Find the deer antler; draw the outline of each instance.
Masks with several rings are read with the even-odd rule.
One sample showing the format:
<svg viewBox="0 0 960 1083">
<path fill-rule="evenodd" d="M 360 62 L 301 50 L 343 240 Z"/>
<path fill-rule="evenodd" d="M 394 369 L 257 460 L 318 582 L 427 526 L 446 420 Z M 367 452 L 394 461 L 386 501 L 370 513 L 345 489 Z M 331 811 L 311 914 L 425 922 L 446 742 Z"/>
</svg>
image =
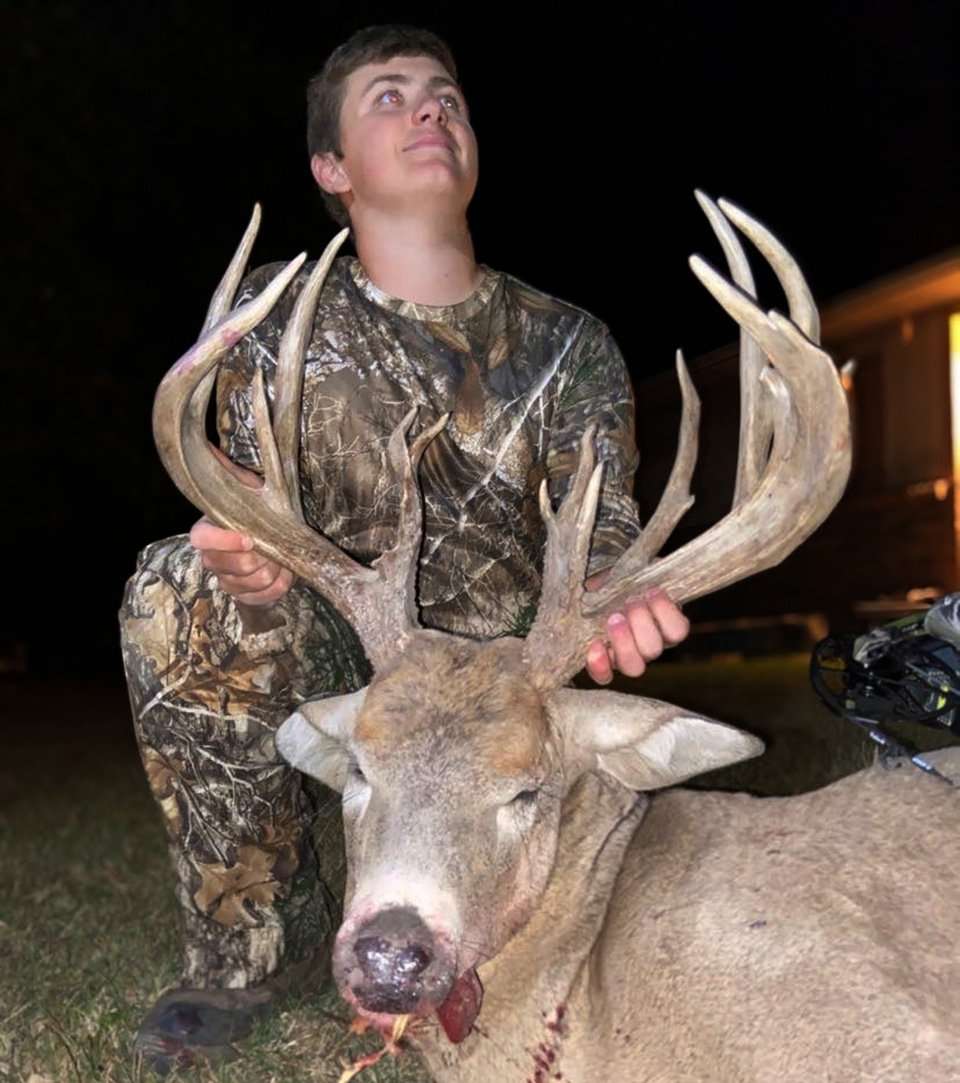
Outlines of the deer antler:
<svg viewBox="0 0 960 1083">
<path fill-rule="evenodd" d="M 742 399 L 751 416 L 741 422 L 741 443 L 733 510 L 709 530 L 661 560 L 653 557 L 690 503 L 689 482 L 695 458 L 698 403 L 680 353 L 676 361 L 684 402 L 678 451 L 670 481 L 647 528 L 613 566 L 602 589 L 585 593 L 583 583 L 600 486 L 600 467 L 595 465 L 592 430 L 584 434 L 578 470 L 564 502 L 554 514 L 543 485 L 540 506 L 548 532 L 540 608 L 523 650 L 534 681 L 544 688 L 557 687 L 581 668 L 589 641 L 605 632 L 605 619 L 631 596 L 655 585 L 665 589 L 677 603 L 700 597 L 779 563 L 820 525 L 840 499 L 849 475 L 851 457 L 848 406 L 834 363 L 818 346 L 819 319 L 800 269 L 779 242 L 752 217 L 723 200 L 718 207 L 697 194 L 727 254 L 735 287 L 695 255 L 689 264 L 701 282 L 742 328 L 746 357 L 740 378 L 750 386 Z M 790 320 L 774 311 L 764 314 L 753 302 L 753 285 L 742 249 L 727 221 L 736 225 L 768 259 L 787 295 Z"/>
<path fill-rule="evenodd" d="M 375 669 L 401 650 L 418 625 L 415 591 L 416 570 L 422 527 L 422 512 L 415 471 L 424 448 L 446 423 L 446 415 L 421 432 L 407 449 L 406 436 L 416 412 L 412 409 L 391 436 L 387 448 L 387 462 L 400 487 L 400 509 L 396 544 L 367 568 L 306 524 L 300 503 L 298 467 L 300 403 L 304 355 L 321 287 L 338 250 L 349 233 L 344 229 L 328 246 L 298 298 L 278 351 L 273 429 L 261 370 L 256 375 L 253 391 L 255 426 L 264 469 L 264 485 L 253 490 L 231 472 L 228 461 L 205 437 L 205 418 L 218 364 L 235 343 L 265 318 L 305 261 L 303 253 L 285 267 L 260 294 L 231 313 L 230 308 L 260 223 L 259 205 L 212 300 L 199 341 L 168 371 L 156 394 L 153 413 L 154 437 L 163 463 L 181 492 L 216 524 L 251 535 L 256 550 L 282 564 L 329 599 L 358 634 Z"/>
</svg>

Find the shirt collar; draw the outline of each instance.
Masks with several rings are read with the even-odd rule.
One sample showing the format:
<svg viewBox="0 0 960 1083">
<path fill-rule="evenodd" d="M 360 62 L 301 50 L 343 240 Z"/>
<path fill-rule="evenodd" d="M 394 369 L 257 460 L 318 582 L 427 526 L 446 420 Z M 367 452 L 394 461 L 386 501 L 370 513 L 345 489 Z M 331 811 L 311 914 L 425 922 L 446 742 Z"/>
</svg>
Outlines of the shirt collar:
<svg viewBox="0 0 960 1083">
<path fill-rule="evenodd" d="M 479 266 L 482 276 L 480 284 L 467 298 L 457 304 L 442 306 L 427 305 L 393 297 L 375 285 L 369 278 L 359 260 L 354 258 L 350 262 L 350 270 L 354 283 L 367 298 L 379 306 L 408 319 L 434 323 L 461 323 L 475 316 L 490 300 L 499 281 L 499 275 L 486 266 Z"/>
</svg>

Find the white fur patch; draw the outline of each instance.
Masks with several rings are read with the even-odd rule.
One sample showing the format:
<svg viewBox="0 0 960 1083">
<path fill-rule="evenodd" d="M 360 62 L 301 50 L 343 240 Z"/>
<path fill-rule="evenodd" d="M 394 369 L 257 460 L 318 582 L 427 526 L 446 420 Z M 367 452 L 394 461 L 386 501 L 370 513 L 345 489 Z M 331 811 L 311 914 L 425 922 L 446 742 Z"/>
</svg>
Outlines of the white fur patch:
<svg viewBox="0 0 960 1083">
<path fill-rule="evenodd" d="M 393 868 L 388 871 L 372 870 L 357 883 L 347 919 L 349 923 L 365 917 L 368 913 L 394 907 L 413 908 L 433 931 L 440 931 L 455 940 L 462 934 L 462 923 L 459 906 L 455 897 L 433 879 Z"/>
<path fill-rule="evenodd" d="M 347 741 L 352 735 L 356 720 L 363 705 L 367 689 L 364 687 L 352 693 L 308 701 L 300 705 L 299 711 L 313 727 L 338 740 Z"/>
<path fill-rule="evenodd" d="M 309 763 L 312 753 L 320 742 L 315 727 L 298 711 L 287 718 L 278 729 L 275 736 L 275 742 L 278 753 L 292 766 L 303 770 L 305 764 Z"/>
</svg>

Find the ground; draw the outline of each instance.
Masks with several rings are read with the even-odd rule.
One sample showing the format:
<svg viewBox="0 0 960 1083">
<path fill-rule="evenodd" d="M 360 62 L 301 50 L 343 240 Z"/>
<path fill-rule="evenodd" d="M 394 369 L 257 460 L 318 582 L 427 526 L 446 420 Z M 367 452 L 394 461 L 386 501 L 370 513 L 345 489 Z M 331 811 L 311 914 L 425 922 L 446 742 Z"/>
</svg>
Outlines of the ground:
<svg viewBox="0 0 960 1083">
<path fill-rule="evenodd" d="M 4 719 L 5 754 L 0 763 L 0 1082 L 9 1083 L 136 1083 L 143 1078 L 129 1053 L 130 1038 L 149 1003 L 175 980 L 176 923 L 162 829 L 139 766 L 124 692 L 119 682 L 60 682 L 0 674 L 0 718 Z M 645 678 L 619 686 L 677 703 L 754 731 L 768 740 L 768 755 L 709 780 L 714 784 L 766 793 L 785 793 L 812 788 L 868 763 L 873 748 L 853 727 L 834 718 L 818 703 L 808 684 L 805 655 L 769 659 L 656 665 Z M 325 996 L 292 1006 L 243 1044 L 239 1062 L 194 1078 L 199 1083 L 335 1083 L 344 1063 L 370 1047 L 347 1032 L 347 1012 L 332 989 Z M 423 1076 L 413 1058 L 391 1060 L 360 1076 L 362 1083 L 402 1083 Z"/>
</svg>

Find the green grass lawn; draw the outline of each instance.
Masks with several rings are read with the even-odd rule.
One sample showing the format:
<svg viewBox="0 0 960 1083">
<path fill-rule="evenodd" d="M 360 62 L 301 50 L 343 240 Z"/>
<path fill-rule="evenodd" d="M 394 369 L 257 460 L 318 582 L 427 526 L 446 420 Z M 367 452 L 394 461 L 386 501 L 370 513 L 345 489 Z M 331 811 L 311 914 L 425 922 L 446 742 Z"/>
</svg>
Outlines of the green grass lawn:
<svg viewBox="0 0 960 1083">
<path fill-rule="evenodd" d="M 6 1083 L 125 1083 L 145 1079 L 130 1054 L 130 1038 L 150 1003 L 176 979 L 177 929 L 163 831 L 139 766 L 123 689 L 91 684 L 52 684 L 9 676 L 0 681 L 0 707 L 5 743 L 0 769 L 0 1079 Z M 667 699 L 760 733 L 770 744 L 769 755 L 713 780 L 719 784 L 775 794 L 811 788 L 868 762 L 872 748 L 855 730 L 826 713 L 808 689 L 805 657 L 768 660 L 658 665 L 640 682 L 626 682 L 638 693 Z M 347 1011 L 333 991 L 294 1005 L 263 1025 L 240 1047 L 241 1059 L 220 1068 L 192 1074 L 194 1080 L 253 1083 L 336 1082 L 344 1063 L 374 1046 L 348 1033 Z M 382 1063 L 359 1077 L 365 1083 L 410 1083 L 427 1077 L 411 1053 Z"/>
<path fill-rule="evenodd" d="M 0 1080 L 12 1083 L 129 1083 L 156 1078 L 138 1068 L 130 1051 L 131 1037 L 153 999 L 175 982 L 178 956 L 176 915 L 163 831 L 139 765 L 123 690 L 80 684 L 53 687 L 8 678 L 0 684 L 0 709 L 6 745 L 0 775 Z M 348 1011 L 332 988 L 325 996 L 295 1005 L 262 1025 L 242 1046 L 238 1061 L 189 1076 L 192 1080 L 253 1083 L 303 1083 L 338 1079 L 343 1063 L 379 1044 L 348 1033 Z M 407 1083 L 428 1078 L 412 1053 L 399 1059 L 387 1058 L 360 1078 L 371 1083 Z"/>
</svg>

